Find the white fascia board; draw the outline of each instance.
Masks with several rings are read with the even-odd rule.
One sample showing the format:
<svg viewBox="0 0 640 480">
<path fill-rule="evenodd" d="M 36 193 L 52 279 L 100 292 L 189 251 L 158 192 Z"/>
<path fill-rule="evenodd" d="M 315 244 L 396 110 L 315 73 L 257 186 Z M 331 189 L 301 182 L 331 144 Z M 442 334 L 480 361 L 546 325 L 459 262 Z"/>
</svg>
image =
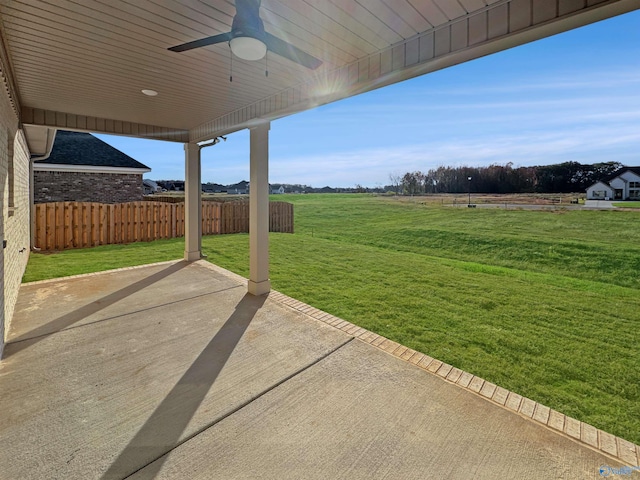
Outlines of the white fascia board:
<svg viewBox="0 0 640 480">
<path fill-rule="evenodd" d="M 96 166 L 88 165 L 51 164 L 36 162 L 33 165 L 34 171 L 66 172 L 85 173 L 97 173 L 120 174 L 143 174 L 151 171 L 150 168 L 113 167 Z"/>
</svg>

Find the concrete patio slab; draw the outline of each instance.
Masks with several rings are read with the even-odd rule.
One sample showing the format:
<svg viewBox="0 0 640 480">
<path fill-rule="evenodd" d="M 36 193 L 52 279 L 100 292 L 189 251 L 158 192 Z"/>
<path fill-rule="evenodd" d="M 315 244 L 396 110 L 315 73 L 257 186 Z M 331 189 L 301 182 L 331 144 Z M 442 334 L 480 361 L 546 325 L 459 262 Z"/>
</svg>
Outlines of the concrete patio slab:
<svg viewBox="0 0 640 480">
<path fill-rule="evenodd" d="M 299 479 L 349 478 L 354 479 L 398 478 L 487 479 L 506 478 L 529 479 L 569 478 L 584 479 L 598 477 L 600 465 L 609 461 L 587 448 L 578 448 L 573 441 L 503 409 L 364 343 L 354 340 L 324 359 L 132 476 L 132 480 L 189 478 L 194 479 L 226 478 Z"/>
<path fill-rule="evenodd" d="M 77 293 L 66 304 L 65 318 L 75 317 L 77 310 L 94 312 L 92 306 L 116 295 L 119 301 L 111 303 L 87 324 L 82 318 L 71 328 L 8 344 L 0 368 L 0 462 L 4 479 L 62 479 L 123 478 L 324 356 L 350 339 L 348 335 L 259 297 L 247 296 L 245 287 L 202 266 L 181 263 L 91 277 L 90 303 L 81 301 L 78 291 L 87 285 L 87 277 L 42 284 L 44 288 Z M 32 296 L 38 296 L 38 289 L 28 285 L 20 299 L 15 318 L 16 329 L 25 321 L 39 329 L 58 324 L 63 302 L 55 306 L 56 316 L 48 316 L 48 307 L 33 309 Z M 161 280 L 138 289 L 145 272 L 149 279 L 163 272 Z M 188 293 L 183 300 L 176 300 L 176 292 Z M 131 298 L 117 293 L 131 288 Z M 202 294 L 204 284 L 211 291 Z"/>
<path fill-rule="evenodd" d="M 23 285 L 0 372 L 0 475 L 4 478 L 90 479 L 277 478 L 599 478 L 601 464 L 616 468 L 638 459 L 636 447 L 506 390 L 276 292 L 264 298 L 246 295 L 246 280 L 202 261 L 193 263 L 177 262 Z"/>
</svg>

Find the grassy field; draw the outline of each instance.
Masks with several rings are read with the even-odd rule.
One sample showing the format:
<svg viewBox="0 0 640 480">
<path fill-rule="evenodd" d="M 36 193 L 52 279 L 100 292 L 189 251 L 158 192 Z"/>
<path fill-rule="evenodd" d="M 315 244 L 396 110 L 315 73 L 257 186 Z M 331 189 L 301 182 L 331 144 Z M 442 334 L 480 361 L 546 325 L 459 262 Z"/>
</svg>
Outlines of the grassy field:
<svg viewBox="0 0 640 480">
<path fill-rule="evenodd" d="M 380 197 L 349 195 L 279 196 L 278 200 L 295 202 L 296 234 L 271 234 L 271 279 L 275 289 L 563 412 L 636 443 L 640 443 L 640 229 L 632 227 L 640 220 L 637 212 L 597 211 L 547 211 L 456 209 Z M 32 255 L 25 279 L 30 280 L 164 260 L 182 256 L 182 239 L 142 244 L 103 247 L 48 255 Z M 246 276 L 248 272 L 248 235 L 205 236 L 202 249 L 214 263 Z"/>
</svg>

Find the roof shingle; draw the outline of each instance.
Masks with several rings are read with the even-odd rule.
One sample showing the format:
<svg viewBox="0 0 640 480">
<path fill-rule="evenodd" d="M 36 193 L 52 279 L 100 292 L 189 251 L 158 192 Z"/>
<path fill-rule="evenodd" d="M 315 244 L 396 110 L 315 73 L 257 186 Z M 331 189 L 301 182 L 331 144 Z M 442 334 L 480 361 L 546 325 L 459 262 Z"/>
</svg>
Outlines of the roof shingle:
<svg viewBox="0 0 640 480">
<path fill-rule="evenodd" d="M 36 163 L 78 165 L 109 167 L 118 167 L 148 169 L 150 168 L 89 133 L 65 131 L 58 130 L 55 139 L 51 153 L 47 159 L 35 162 Z"/>
<path fill-rule="evenodd" d="M 630 171 L 638 175 L 640 175 L 640 166 L 635 166 L 631 167 L 623 167 L 619 169 L 613 173 L 604 178 L 599 181 L 601 181 L 607 184 L 609 184 L 612 180 L 616 178 L 626 171 Z"/>
</svg>

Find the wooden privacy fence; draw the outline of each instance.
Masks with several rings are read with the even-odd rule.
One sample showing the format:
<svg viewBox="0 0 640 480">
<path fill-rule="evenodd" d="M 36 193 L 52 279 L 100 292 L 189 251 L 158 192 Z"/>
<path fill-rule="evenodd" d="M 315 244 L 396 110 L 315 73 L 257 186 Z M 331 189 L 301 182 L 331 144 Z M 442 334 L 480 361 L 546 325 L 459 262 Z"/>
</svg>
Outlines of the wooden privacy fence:
<svg viewBox="0 0 640 480">
<path fill-rule="evenodd" d="M 82 248 L 100 245 L 126 243 L 185 236 L 185 203 L 170 203 L 142 201 L 118 204 L 106 204 L 83 202 L 57 202 L 36 204 L 34 218 L 36 247 L 46 251 Z M 249 232 L 249 202 L 208 202 L 202 202 L 202 235 L 219 234 L 244 233 Z M 293 205 L 286 202 L 270 202 L 270 232 L 293 233 Z"/>
</svg>

